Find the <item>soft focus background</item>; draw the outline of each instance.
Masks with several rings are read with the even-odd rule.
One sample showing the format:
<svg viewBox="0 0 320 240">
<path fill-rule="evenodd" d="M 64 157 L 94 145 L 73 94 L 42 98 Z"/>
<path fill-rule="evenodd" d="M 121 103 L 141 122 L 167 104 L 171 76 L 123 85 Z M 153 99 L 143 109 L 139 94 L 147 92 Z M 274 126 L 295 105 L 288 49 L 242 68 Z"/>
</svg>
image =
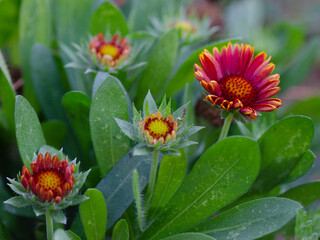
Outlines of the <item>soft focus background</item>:
<svg viewBox="0 0 320 240">
<path fill-rule="evenodd" d="M 311 180 L 320 178 L 320 43 L 320 0 L 246 0 L 234 1 L 230 0 L 222 1 L 196 0 L 198 1 L 179 1 L 186 3 L 188 12 L 197 14 L 200 18 L 204 16 L 209 18 L 212 26 L 219 26 L 219 31 L 212 36 L 212 40 L 216 40 L 237 37 L 241 37 L 242 41 L 255 46 L 256 52 L 265 51 L 268 56 L 272 56 L 272 61 L 276 64 L 275 73 L 280 73 L 281 85 L 282 89 L 278 97 L 282 99 L 283 105 L 278 112 L 279 118 L 293 114 L 297 115 L 301 114 L 312 118 L 315 126 L 315 136 L 311 149 L 317 156 L 314 166 L 307 175 L 295 182 L 291 183 L 288 188 Z M 0 0 L 0 48 L 4 55 L 14 82 L 14 87 L 18 94 L 24 94 L 24 88 L 21 65 L 24 56 L 19 49 L 24 43 L 19 40 L 19 25 L 20 7 L 23 1 L 19 0 Z M 13 139 L 9 140 L 7 133 L 0 128 L 0 184 L 6 183 L 6 177 L 16 177 L 16 169 L 21 169 L 20 157 Z M 126 17 L 135 0 L 115 0 L 114 3 L 122 9 Z M 147 28 L 144 21 L 157 13 L 154 6 L 150 11 L 150 16 L 143 16 L 140 25 L 134 26 L 138 29 Z M 219 124 L 221 118 L 212 112 L 200 117 L 209 118 L 213 124 Z M 6 217 L 4 204 L 0 204 L 0 210 L 1 222 Z M 7 199 L 7 194 L 0 191 L 0 201 Z M 201 106 L 196 105 L 196 114 Z M 17 221 L 9 218 L 3 221 Z M 320 202 L 312 206 L 317 207 Z M 27 220 L 22 217 L 20 221 Z M 97 4 L 104 1 L 100 0 Z M 41 26 L 33 26 L 36 28 Z"/>
</svg>

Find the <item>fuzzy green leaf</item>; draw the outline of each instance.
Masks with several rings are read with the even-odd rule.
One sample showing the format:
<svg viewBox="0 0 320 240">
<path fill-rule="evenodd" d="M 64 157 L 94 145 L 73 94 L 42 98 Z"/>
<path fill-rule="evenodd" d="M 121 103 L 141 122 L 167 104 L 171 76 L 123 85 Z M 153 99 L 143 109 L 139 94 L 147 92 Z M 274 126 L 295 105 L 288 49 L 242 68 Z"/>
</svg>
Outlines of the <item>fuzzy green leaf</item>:
<svg viewBox="0 0 320 240">
<path fill-rule="evenodd" d="M 133 124 L 130 123 L 126 121 L 120 120 L 122 119 L 115 118 L 115 120 L 117 123 L 122 132 L 125 134 L 131 139 L 135 141 L 139 141 L 139 139 L 136 132 L 135 132 Z"/>
<path fill-rule="evenodd" d="M 26 199 L 22 196 L 16 196 L 14 197 L 13 197 L 5 201 L 4 203 L 7 204 L 11 205 L 18 208 L 30 206 L 32 204 L 28 201 L 26 201 Z"/>
<path fill-rule="evenodd" d="M 313 181 L 315 182 L 311 182 L 300 185 L 290 189 L 287 191 L 281 194 L 280 197 L 290 198 L 291 199 L 299 202 L 304 206 L 306 207 L 312 203 L 316 200 L 320 198 L 320 181 Z"/>
<path fill-rule="evenodd" d="M 110 2 L 104 2 L 96 9 L 92 16 L 90 26 L 90 32 L 93 36 L 99 33 L 103 33 L 103 34 L 107 32 L 113 35 L 114 34 L 118 32 L 123 36 L 127 35 L 128 33 L 128 29 L 125 18 L 124 17 L 120 10 L 114 5 Z"/>
<path fill-rule="evenodd" d="M 61 102 L 64 92 L 62 81 L 60 78 L 59 71 L 51 52 L 48 48 L 43 45 L 36 43 L 31 50 L 30 62 L 31 69 L 31 73 L 33 85 L 37 98 L 43 112 L 47 119 L 53 119 L 66 120 L 63 107 L 62 108 Z M 41 61 L 38 60 L 41 59 Z"/>
<path fill-rule="evenodd" d="M 101 85 L 92 100 L 89 119 L 92 139 L 96 157 L 101 173 L 104 175 L 109 172 L 112 167 L 130 150 L 130 140 L 119 128 L 114 118 L 117 118 L 128 121 L 129 117 L 128 108 L 128 103 L 124 92 L 117 80 L 109 76 L 105 80 Z"/>
<path fill-rule="evenodd" d="M 66 224 L 67 222 L 66 216 L 65 216 L 61 210 L 56 210 L 58 211 L 51 211 L 50 213 L 53 219 L 56 223 Z"/>
<path fill-rule="evenodd" d="M 81 240 L 81 239 L 78 235 L 74 233 L 70 230 L 66 231 L 66 232 L 68 236 L 71 240 Z"/>
<path fill-rule="evenodd" d="M 150 214 L 147 215 L 151 216 L 155 216 L 157 212 L 165 206 L 165 205 L 171 198 L 181 184 L 184 178 L 186 171 L 186 156 L 183 149 L 180 156 L 170 156 L 166 155 L 162 158 L 158 174 L 156 186 L 154 191 L 152 200 L 149 209 Z"/>
<path fill-rule="evenodd" d="M 206 151 L 197 162 L 190 173 L 177 191 L 166 205 L 161 211 L 158 216 L 144 233 L 141 239 L 156 239 L 184 231 L 204 220 L 248 191 L 255 179 L 259 171 L 260 163 L 260 154 L 258 146 L 256 142 L 250 139 L 243 137 L 230 137 L 218 142 Z"/>
<path fill-rule="evenodd" d="M 143 205 L 143 201 L 140 188 L 139 177 L 138 171 L 135 169 L 134 169 L 132 177 L 133 185 L 133 191 L 135 200 L 135 204 L 137 212 L 137 218 L 139 227 L 142 232 L 144 228 L 144 218 Z"/>
<path fill-rule="evenodd" d="M 73 239 L 69 237 L 68 233 L 67 233 L 62 229 L 57 229 L 54 233 L 53 240 L 71 240 Z"/>
<path fill-rule="evenodd" d="M 168 237 L 160 239 L 162 240 L 214 240 L 214 238 L 209 236 L 202 233 L 182 233 L 180 234 L 175 235 Z"/>
<path fill-rule="evenodd" d="M 112 240 L 129 240 L 129 232 L 128 225 L 125 219 L 120 219 L 116 224 L 113 230 L 112 236 Z"/>
<path fill-rule="evenodd" d="M 297 211 L 303 207 L 298 203 L 289 199 L 283 198 L 261 198 L 263 199 L 254 200 L 237 206 L 219 215 L 209 219 L 190 229 L 190 231 L 202 232 L 218 239 L 230 239 L 245 240 L 256 239 L 275 231 L 283 226 L 296 215 Z"/>
<path fill-rule="evenodd" d="M 88 189 L 84 195 L 90 198 L 79 205 L 79 210 L 82 223 L 88 240 L 100 240 L 104 239 L 106 229 L 107 219 L 107 209 L 104 198 L 102 194 L 99 190 L 95 189 Z"/>
<path fill-rule="evenodd" d="M 311 150 L 308 150 L 297 163 L 296 165 L 284 181 L 285 183 L 290 182 L 292 182 L 303 176 L 309 171 L 313 164 L 314 163 L 315 155 Z"/>
<path fill-rule="evenodd" d="M 143 117 L 149 116 L 152 113 L 156 114 L 158 109 L 155 101 L 149 89 L 148 92 L 144 100 L 143 105 Z"/>
<path fill-rule="evenodd" d="M 33 154 L 36 153 L 41 146 L 46 144 L 46 142 L 42 130 L 40 123 L 36 114 L 34 110 L 30 104 L 25 98 L 21 96 L 17 96 L 16 99 L 15 120 L 16 130 L 16 134 L 20 155 L 24 164 L 29 165 L 32 158 L 33 160 Z"/>
<path fill-rule="evenodd" d="M 259 175 L 254 185 L 252 190 L 258 192 L 269 191 L 286 178 L 290 173 L 308 149 L 313 138 L 314 132 L 314 128 L 311 119 L 303 116 L 293 116 L 283 119 L 274 125 L 260 137 L 258 141 L 261 151 L 261 167 Z"/>
<path fill-rule="evenodd" d="M 47 144 L 56 148 L 61 148 L 66 135 L 66 126 L 63 121 L 51 120 L 49 121 L 43 122 L 41 125 Z"/>
<path fill-rule="evenodd" d="M 157 44 L 152 51 L 149 58 L 147 62 L 148 63 L 147 67 L 144 71 L 139 81 L 138 89 L 139 93 L 137 97 L 138 106 L 141 106 L 143 100 L 142 96 L 145 96 L 149 88 L 156 100 L 160 100 L 161 96 L 164 92 L 164 87 L 166 86 L 175 63 L 177 57 L 178 45 L 178 35 L 176 31 L 172 30 L 163 37 Z"/>
<path fill-rule="evenodd" d="M 14 90 L 12 84 L 11 76 L 10 75 L 1 51 L 0 52 L 0 98 L 2 103 L 4 114 L 5 116 L 10 130 L 13 132 L 15 131 L 14 118 L 15 94 L 16 95 Z M 2 70 L 3 74 L 1 72 Z"/>
<path fill-rule="evenodd" d="M 140 186 L 142 190 L 145 187 L 148 181 L 149 177 L 151 161 L 151 156 L 133 156 L 132 151 L 131 151 L 122 158 L 100 182 L 96 187 L 97 189 L 101 191 L 105 198 L 108 209 L 108 215 L 107 230 L 121 217 L 124 212 L 134 200 L 134 195 L 132 189 L 132 176 L 134 168 L 139 172 L 140 180 Z"/>
<path fill-rule="evenodd" d="M 89 116 L 91 101 L 88 96 L 81 92 L 72 91 L 74 92 L 69 92 L 64 95 L 62 99 L 62 104 L 67 114 L 68 118 L 77 137 L 80 143 L 85 159 L 81 159 L 82 166 L 83 166 L 87 169 L 91 165 L 93 165 L 89 161 L 91 139 L 90 135 L 89 122 Z"/>
<path fill-rule="evenodd" d="M 31 49 L 36 42 L 43 44 L 50 47 L 52 39 L 52 21 L 51 23 L 52 16 L 51 5 L 49 1 L 43 0 L 27 0 L 23 1 L 20 9 L 19 26 L 19 44 L 21 59 L 21 63 L 24 82 L 24 95 L 34 108 L 36 103 L 36 98 L 35 91 L 33 88 L 31 72 L 31 63 L 30 59 Z M 42 61 L 36 60 L 40 63 Z"/>
</svg>

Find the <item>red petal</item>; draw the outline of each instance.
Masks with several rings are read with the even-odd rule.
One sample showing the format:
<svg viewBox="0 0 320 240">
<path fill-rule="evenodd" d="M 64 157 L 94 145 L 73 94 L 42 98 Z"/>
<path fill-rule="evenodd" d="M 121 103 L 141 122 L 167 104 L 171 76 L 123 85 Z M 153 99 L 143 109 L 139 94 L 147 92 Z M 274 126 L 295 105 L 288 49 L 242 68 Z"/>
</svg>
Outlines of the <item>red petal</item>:
<svg viewBox="0 0 320 240">
<path fill-rule="evenodd" d="M 256 56 L 248 67 L 247 72 L 246 70 L 245 77 L 247 79 L 251 79 L 251 78 L 253 74 L 261 64 L 265 61 L 266 57 L 267 56 L 265 52 L 262 52 L 260 53 Z"/>
<path fill-rule="evenodd" d="M 269 89 L 277 86 L 280 82 L 280 80 L 278 79 L 272 79 L 274 80 L 270 80 L 270 81 L 265 83 L 264 85 L 259 88 L 258 92 L 260 92 L 260 93 L 265 91 Z"/>
<path fill-rule="evenodd" d="M 272 63 L 270 63 L 258 74 L 257 75 L 254 80 L 257 85 L 259 83 L 269 75 L 271 74 L 275 67 L 276 66 Z"/>
<path fill-rule="evenodd" d="M 45 169 L 50 169 L 51 167 L 51 157 L 50 153 L 47 152 L 45 155 L 44 163 L 45 165 Z"/>
<path fill-rule="evenodd" d="M 211 60 L 214 59 L 210 52 L 205 49 L 204 52 L 203 52 L 199 55 L 199 59 L 200 63 L 210 80 L 215 80 L 218 78 L 217 73 L 217 68 L 216 64 Z"/>
<path fill-rule="evenodd" d="M 253 104 L 252 107 L 257 111 L 272 111 L 278 108 L 270 104 Z"/>
<path fill-rule="evenodd" d="M 271 88 L 261 93 L 258 96 L 257 100 L 260 100 L 265 99 L 271 97 L 275 95 L 280 91 L 280 87 L 273 87 L 275 88 Z"/>
<path fill-rule="evenodd" d="M 239 44 L 235 44 L 233 51 L 232 60 L 232 65 L 231 74 L 236 74 L 238 73 L 239 65 L 240 48 Z"/>
</svg>

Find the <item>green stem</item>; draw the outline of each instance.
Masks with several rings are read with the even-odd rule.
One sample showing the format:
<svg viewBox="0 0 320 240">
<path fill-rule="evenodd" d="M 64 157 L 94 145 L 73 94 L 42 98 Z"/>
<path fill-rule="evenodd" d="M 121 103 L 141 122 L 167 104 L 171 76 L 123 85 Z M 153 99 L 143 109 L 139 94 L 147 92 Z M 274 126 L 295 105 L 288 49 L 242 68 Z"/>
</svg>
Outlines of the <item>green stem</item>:
<svg viewBox="0 0 320 240">
<path fill-rule="evenodd" d="M 150 173 L 149 182 L 147 190 L 146 199 L 146 207 L 149 204 L 152 197 L 155 183 L 157 170 L 158 165 L 159 151 L 157 150 L 156 149 L 153 153 L 152 165 L 151 166 Z"/>
<path fill-rule="evenodd" d="M 225 119 L 224 122 L 220 135 L 218 141 L 219 141 L 227 137 L 230 126 L 233 118 L 233 114 L 231 113 L 229 113 Z"/>
<path fill-rule="evenodd" d="M 45 213 L 46 219 L 46 228 L 47 236 L 47 240 L 53 240 L 53 222 L 52 218 L 50 214 L 50 210 L 46 210 L 46 215 Z"/>
</svg>

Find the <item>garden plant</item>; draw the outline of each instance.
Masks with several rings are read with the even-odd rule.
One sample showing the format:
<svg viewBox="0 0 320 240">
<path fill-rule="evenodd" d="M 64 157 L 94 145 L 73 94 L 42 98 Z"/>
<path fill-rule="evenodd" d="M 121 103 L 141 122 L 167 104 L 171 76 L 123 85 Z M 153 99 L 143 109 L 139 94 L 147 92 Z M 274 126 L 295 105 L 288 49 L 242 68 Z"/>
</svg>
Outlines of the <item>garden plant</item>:
<svg viewBox="0 0 320 240">
<path fill-rule="evenodd" d="M 306 98 L 287 106 L 286 92 L 301 84 L 317 60 L 318 39 L 311 34 L 307 37 L 294 24 L 274 22 L 272 26 L 263 27 L 253 35 L 233 31 L 229 23 L 215 23 L 210 16 L 200 16 L 195 7 L 200 1 L 134 0 L 129 1 L 69 0 L 1 0 L 0 5 L 0 22 L 8 21 L 9 28 L 0 27 L 0 43 L 0 146 L 1 150 L 0 191 L 0 239 L 97 240 L 152 240 L 299 239 L 312 240 L 320 238 L 320 181 L 315 177 L 320 170 L 315 160 L 320 148 L 319 97 Z M 210 1 L 218 6 L 228 8 L 225 18 L 230 19 L 245 7 L 256 6 L 260 1 L 242 0 L 238 1 Z M 14 78 L 14 69 L 22 71 L 22 77 Z"/>
</svg>

